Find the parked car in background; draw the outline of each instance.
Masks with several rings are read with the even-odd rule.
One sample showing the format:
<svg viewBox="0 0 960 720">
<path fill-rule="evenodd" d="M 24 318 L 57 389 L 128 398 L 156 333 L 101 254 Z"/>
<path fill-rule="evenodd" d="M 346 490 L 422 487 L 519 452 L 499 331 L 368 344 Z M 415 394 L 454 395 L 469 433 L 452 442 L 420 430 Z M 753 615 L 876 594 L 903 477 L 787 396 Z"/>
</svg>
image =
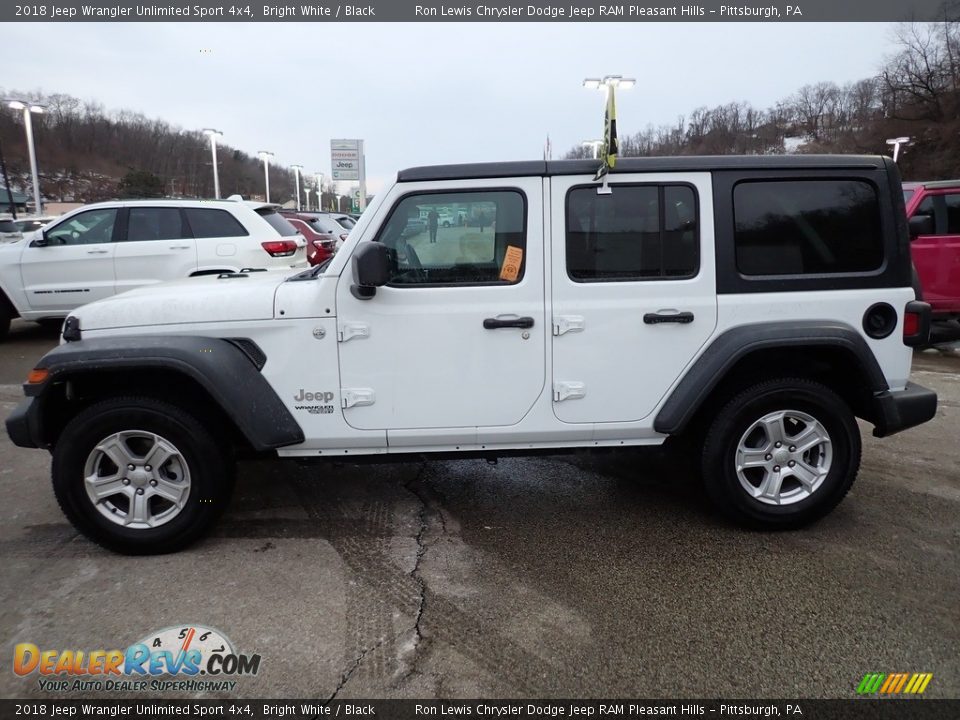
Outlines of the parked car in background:
<svg viewBox="0 0 960 720">
<path fill-rule="evenodd" d="M 348 227 L 336 218 L 348 217 L 339 213 L 317 212 L 300 212 L 292 210 L 283 210 L 282 213 L 287 217 L 297 217 L 308 219 L 311 225 L 315 231 L 332 235 L 337 241 L 338 248 L 346 239 L 353 226 L 352 224 Z"/>
<path fill-rule="evenodd" d="M 15 221 L 8 215 L 6 216 L 0 216 L 0 242 L 13 242 L 22 239 L 22 232 Z"/>
<path fill-rule="evenodd" d="M 0 244 L 0 339 L 5 335 L 14 316 L 36 321 L 63 317 L 78 306 L 143 286 L 198 275 L 235 273 L 243 269 L 306 267 L 306 241 L 279 212 L 276 205 L 237 199 L 214 201 L 184 200 L 146 200 L 107 202 L 82 207 L 13 242 Z"/>
<path fill-rule="evenodd" d="M 310 265 L 318 265 L 333 256 L 336 251 L 338 239 L 333 233 L 323 231 L 314 226 L 314 221 L 309 213 L 304 213 L 293 215 L 285 213 L 284 216 L 290 224 L 296 228 L 306 240 L 307 244 L 306 256 Z"/>
<path fill-rule="evenodd" d="M 51 222 L 57 219 L 57 216 L 42 216 L 44 217 L 18 218 L 14 222 L 23 234 L 31 233 L 45 226 Z"/>
<path fill-rule="evenodd" d="M 911 253 L 919 281 L 918 297 L 931 305 L 933 316 L 931 344 L 949 343 L 960 340 L 960 180 L 934 182 L 908 183 L 903 184 L 911 237 Z"/>
</svg>

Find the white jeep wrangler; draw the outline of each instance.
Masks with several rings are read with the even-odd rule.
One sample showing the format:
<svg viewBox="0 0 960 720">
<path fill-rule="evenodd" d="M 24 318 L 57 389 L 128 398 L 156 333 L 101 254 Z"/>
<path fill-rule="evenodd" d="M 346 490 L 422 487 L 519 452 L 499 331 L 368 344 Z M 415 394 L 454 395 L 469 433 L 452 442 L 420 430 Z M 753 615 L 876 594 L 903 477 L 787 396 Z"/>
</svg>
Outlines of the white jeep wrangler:
<svg viewBox="0 0 960 720">
<path fill-rule="evenodd" d="M 244 272 L 154 286 L 84 306 L 65 321 L 62 345 L 42 358 L 24 386 L 27 398 L 6 422 L 16 445 L 50 449 L 55 494 L 68 518 L 86 536 L 121 553 L 167 552 L 185 546 L 207 530 L 228 502 L 236 453 L 317 459 L 488 456 L 662 444 L 668 436 L 691 436 L 701 448 L 704 482 L 716 504 L 741 523 L 768 528 L 798 527 L 826 514 L 844 498 L 858 471 L 861 449 L 857 416 L 871 423 L 881 437 L 932 419 L 937 395 L 909 382 L 912 346 L 927 341 L 930 307 L 915 300 L 902 191 L 895 164 L 883 157 L 764 157 L 622 159 L 604 187 L 593 180 L 596 161 L 523 162 L 413 168 L 379 195 L 332 261 L 304 272 Z M 431 230 L 420 219 L 431 212 L 463 221 Z"/>
</svg>

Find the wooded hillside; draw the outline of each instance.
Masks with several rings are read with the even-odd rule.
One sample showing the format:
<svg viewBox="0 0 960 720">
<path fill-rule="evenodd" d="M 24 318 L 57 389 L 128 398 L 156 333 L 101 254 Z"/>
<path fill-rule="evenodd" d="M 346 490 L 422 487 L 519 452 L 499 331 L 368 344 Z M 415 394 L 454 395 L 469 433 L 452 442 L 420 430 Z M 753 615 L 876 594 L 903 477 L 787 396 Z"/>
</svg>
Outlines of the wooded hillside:
<svg viewBox="0 0 960 720">
<path fill-rule="evenodd" d="M 899 163 L 903 178 L 928 180 L 960 178 L 960 20 L 954 19 L 939 23 L 902 25 L 898 28 L 895 49 L 876 76 L 841 86 L 828 80 L 805 86 L 771 108 L 760 110 L 745 102 L 734 102 L 711 108 L 700 106 L 671 126 L 649 127 L 634 134 L 620 133 L 620 156 L 636 156 L 802 152 L 807 153 L 891 153 L 884 140 L 901 136 L 910 136 L 913 142 L 901 151 Z M 581 147 L 571 150 L 566 157 L 591 157 L 592 149 Z M 953 18 L 960 18 L 960 3 L 954 3 Z"/>
</svg>

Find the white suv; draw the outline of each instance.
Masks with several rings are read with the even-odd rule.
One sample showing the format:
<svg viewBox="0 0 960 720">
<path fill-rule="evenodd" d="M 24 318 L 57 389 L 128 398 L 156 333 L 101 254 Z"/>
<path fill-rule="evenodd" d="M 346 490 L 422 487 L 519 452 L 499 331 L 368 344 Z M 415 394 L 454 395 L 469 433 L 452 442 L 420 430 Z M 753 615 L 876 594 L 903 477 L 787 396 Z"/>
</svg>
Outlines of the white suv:
<svg viewBox="0 0 960 720">
<path fill-rule="evenodd" d="M 627 446 L 655 446 L 674 436 L 699 450 L 706 491 L 725 513 L 750 527 L 793 528 L 823 517 L 845 497 L 860 467 L 860 417 L 880 438 L 927 421 L 936 415 L 936 394 L 909 381 L 912 349 L 929 341 L 930 306 L 915 300 L 903 197 L 898 170 L 890 158 L 847 156 L 625 158 L 601 185 L 594 181 L 597 161 L 493 163 L 408 169 L 376 197 L 334 258 L 303 273 L 243 273 L 144 290 L 82 307 L 64 322 L 63 343 L 40 360 L 25 385 L 26 399 L 5 423 L 14 445 L 50 449 L 54 489 L 63 511 L 81 532 L 108 547 L 128 553 L 165 552 L 184 546 L 204 532 L 228 503 L 237 454 L 318 461 L 423 459 L 610 450 Z M 470 223 L 440 229 L 435 240 L 407 230 L 425 214 L 460 207 Z"/>
<path fill-rule="evenodd" d="M 235 272 L 247 268 L 286 268 L 306 265 L 304 238 L 278 213 L 276 205 L 231 199 L 219 201 L 181 200 L 147 200 L 106 202 L 82 207 L 40 230 L 26 234 L 21 240 L 0 245 L 0 337 L 6 334 L 12 317 L 38 321 L 64 317 L 79 306 L 139 287 L 192 276 Z"/>
</svg>

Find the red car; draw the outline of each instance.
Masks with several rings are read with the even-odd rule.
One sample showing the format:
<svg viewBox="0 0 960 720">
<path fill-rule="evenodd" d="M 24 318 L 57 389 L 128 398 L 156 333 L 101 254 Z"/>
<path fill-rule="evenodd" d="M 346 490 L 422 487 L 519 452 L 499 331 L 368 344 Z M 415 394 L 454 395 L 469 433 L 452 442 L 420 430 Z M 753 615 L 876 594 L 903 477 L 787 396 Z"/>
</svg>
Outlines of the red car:
<svg viewBox="0 0 960 720">
<path fill-rule="evenodd" d="M 310 213 L 283 212 L 284 217 L 303 235 L 307 242 L 307 259 L 311 266 L 317 265 L 332 257 L 336 250 L 337 244 L 337 238 L 332 234 L 319 229 Z"/>
<path fill-rule="evenodd" d="M 919 278 L 919 292 L 923 300 L 931 305 L 933 324 L 931 335 L 931 343 L 955 342 L 960 339 L 960 180 L 920 183 L 904 183 L 907 216 L 910 224 L 912 258 Z"/>
</svg>

